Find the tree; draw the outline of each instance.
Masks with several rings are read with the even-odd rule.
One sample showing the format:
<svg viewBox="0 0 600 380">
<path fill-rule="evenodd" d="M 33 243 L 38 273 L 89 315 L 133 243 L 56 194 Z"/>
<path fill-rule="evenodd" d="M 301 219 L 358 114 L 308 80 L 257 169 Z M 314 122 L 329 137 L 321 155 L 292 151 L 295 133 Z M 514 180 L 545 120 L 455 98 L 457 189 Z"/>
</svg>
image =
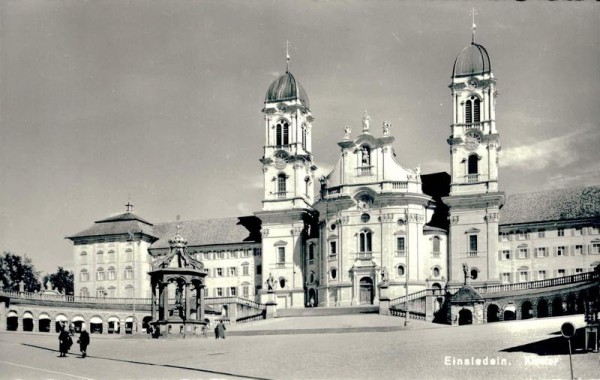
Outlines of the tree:
<svg viewBox="0 0 600 380">
<path fill-rule="evenodd" d="M 39 280 L 39 272 L 35 270 L 30 258 L 26 256 L 22 257 L 13 253 L 5 251 L 2 257 L 0 255 L 0 279 L 5 290 L 19 291 L 19 284 L 22 280 L 24 283 L 24 290 L 28 292 L 33 292 L 41 290 L 41 284 Z"/>
<path fill-rule="evenodd" d="M 52 284 L 52 288 L 64 294 L 73 294 L 74 288 L 74 274 L 60 266 L 59 266 L 56 272 L 49 274 L 45 275 L 43 279 L 43 283 L 45 284 L 49 282 Z"/>
</svg>

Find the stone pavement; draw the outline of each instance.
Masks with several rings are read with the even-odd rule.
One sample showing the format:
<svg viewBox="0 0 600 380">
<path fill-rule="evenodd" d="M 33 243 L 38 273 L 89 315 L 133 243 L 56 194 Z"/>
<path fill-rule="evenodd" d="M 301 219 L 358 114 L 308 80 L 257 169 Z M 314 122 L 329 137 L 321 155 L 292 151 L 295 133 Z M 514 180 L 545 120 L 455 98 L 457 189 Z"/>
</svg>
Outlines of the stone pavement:
<svg viewBox="0 0 600 380">
<path fill-rule="evenodd" d="M 563 322 L 572 320 L 578 328 L 583 326 L 583 316 L 576 316 L 496 323 L 487 325 L 450 327 L 412 321 L 408 329 L 403 329 L 403 319 L 373 315 L 353 316 L 273 319 L 247 325 L 229 326 L 230 336 L 224 340 L 209 338 L 152 340 L 144 337 L 129 338 L 93 335 L 88 358 L 84 359 L 72 354 L 67 358 L 58 358 L 56 334 L 0 333 L 0 379 L 84 379 L 228 379 L 233 378 L 278 379 L 522 379 L 570 378 L 569 359 L 564 353 L 566 342 L 556 334 Z M 578 352 L 573 357 L 575 377 L 586 379 L 600 378 L 599 354 Z M 245 331 L 283 331 L 294 330 L 295 334 L 237 336 L 233 334 Z M 394 331 L 343 332 L 343 329 L 361 328 L 398 328 Z M 338 329 L 338 333 L 312 332 L 319 330 Z"/>
</svg>

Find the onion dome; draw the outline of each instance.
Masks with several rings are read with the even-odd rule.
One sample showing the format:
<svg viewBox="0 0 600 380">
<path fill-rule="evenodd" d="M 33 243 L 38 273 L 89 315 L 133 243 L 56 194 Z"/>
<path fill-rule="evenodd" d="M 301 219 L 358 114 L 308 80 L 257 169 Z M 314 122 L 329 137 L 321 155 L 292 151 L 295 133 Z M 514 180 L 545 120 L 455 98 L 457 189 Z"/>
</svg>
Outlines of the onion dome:
<svg viewBox="0 0 600 380">
<path fill-rule="evenodd" d="M 265 102 L 274 102 L 298 100 L 303 105 L 308 108 L 309 104 L 308 96 L 302 86 L 297 82 L 292 74 L 288 72 L 286 73 L 273 82 L 269 87 L 265 98 Z"/>
<path fill-rule="evenodd" d="M 464 48 L 455 61 L 453 69 L 453 78 L 460 77 L 487 74 L 491 73 L 491 65 L 489 56 L 486 49 L 482 46 L 475 43 L 470 43 L 472 44 Z"/>
</svg>

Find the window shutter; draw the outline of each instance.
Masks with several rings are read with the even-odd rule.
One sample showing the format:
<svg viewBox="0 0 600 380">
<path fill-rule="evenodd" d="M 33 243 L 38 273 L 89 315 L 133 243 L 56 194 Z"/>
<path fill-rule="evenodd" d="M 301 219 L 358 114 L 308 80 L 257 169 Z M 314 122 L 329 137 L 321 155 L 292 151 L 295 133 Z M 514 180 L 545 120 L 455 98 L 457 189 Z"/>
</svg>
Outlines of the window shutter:
<svg viewBox="0 0 600 380">
<path fill-rule="evenodd" d="M 545 249 L 544 253 L 544 257 L 549 257 L 549 249 Z"/>
<path fill-rule="evenodd" d="M 501 261 L 503 259 L 502 254 L 502 250 L 499 250 L 498 253 L 498 260 Z"/>
<path fill-rule="evenodd" d="M 587 248 L 588 254 L 592 254 L 592 246 L 591 244 L 587 246 L 588 250 Z"/>
</svg>

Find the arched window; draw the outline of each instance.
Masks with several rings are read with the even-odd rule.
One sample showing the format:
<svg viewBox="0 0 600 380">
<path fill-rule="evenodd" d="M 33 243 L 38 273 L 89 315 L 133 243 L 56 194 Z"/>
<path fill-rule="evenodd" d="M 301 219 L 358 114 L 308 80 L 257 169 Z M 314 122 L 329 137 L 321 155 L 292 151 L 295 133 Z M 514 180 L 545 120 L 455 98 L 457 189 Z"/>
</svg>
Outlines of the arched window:
<svg viewBox="0 0 600 380">
<path fill-rule="evenodd" d="M 108 286 L 108 291 L 107 296 L 111 298 L 115 298 L 116 296 L 116 288 L 114 286 L 110 286 L 109 288 Z"/>
<path fill-rule="evenodd" d="M 288 145 L 289 143 L 289 124 L 286 120 L 281 120 L 277 123 L 276 128 L 276 145 L 279 146 L 284 145 Z"/>
<path fill-rule="evenodd" d="M 127 248 L 125 251 L 125 260 L 128 261 L 133 261 L 133 250 L 131 248 Z"/>
<path fill-rule="evenodd" d="M 309 244 L 308 249 L 308 256 L 309 264 L 312 264 L 314 260 L 314 244 Z"/>
<path fill-rule="evenodd" d="M 97 251 L 97 255 L 96 262 L 98 263 L 102 263 L 104 259 L 103 258 L 103 252 L 104 251 L 101 250 Z"/>
<path fill-rule="evenodd" d="M 114 280 L 116 279 L 115 268 L 113 267 L 109 267 L 107 271 L 107 279 L 110 280 Z"/>
<path fill-rule="evenodd" d="M 104 298 L 106 295 L 107 294 L 104 288 L 102 287 L 98 287 L 96 293 L 96 297 L 100 298 Z"/>
<path fill-rule="evenodd" d="M 336 279 L 337 275 L 337 269 L 335 268 L 331 268 L 330 273 L 331 279 Z"/>
<path fill-rule="evenodd" d="M 286 284 L 286 282 L 285 278 L 281 277 L 279 280 L 279 284 L 281 289 L 284 289 Z"/>
<path fill-rule="evenodd" d="M 478 174 L 478 156 L 475 154 L 473 154 L 468 157 L 468 173 L 469 175 Z"/>
<path fill-rule="evenodd" d="M 364 253 L 373 251 L 372 250 L 372 235 L 371 231 L 365 230 L 364 230 L 360 232 L 359 237 L 359 252 Z"/>
<path fill-rule="evenodd" d="M 89 297 L 89 291 L 88 289 L 84 287 L 85 288 L 81 288 L 80 292 L 80 296 L 83 297 Z"/>
<path fill-rule="evenodd" d="M 304 181 L 305 181 L 305 193 L 308 197 L 309 194 L 310 186 L 310 178 L 308 177 L 306 177 Z"/>
<path fill-rule="evenodd" d="M 309 278 L 309 283 L 311 283 L 311 284 L 315 282 L 315 272 L 313 272 L 311 271 Z"/>
<path fill-rule="evenodd" d="M 89 274 L 87 270 L 86 269 L 82 269 L 80 273 L 80 281 L 85 282 L 85 281 L 89 281 Z"/>
<path fill-rule="evenodd" d="M 476 123 L 480 123 L 480 99 L 473 95 L 466 100 L 465 107 L 465 123 L 469 124 Z"/>
<path fill-rule="evenodd" d="M 471 279 L 476 280 L 478 277 L 479 270 L 476 268 L 472 268 L 470 271 L 470 275 Z"/>
<path fill-rule="evenodd" d="M 440 271 L 439 267 L 434 267 L 432 272 L 434 277 L 439 277 L 441 272 Z"/>
<path fill-rule="evenodd" d="M 88 260 L 88 256 L 86 251 L 82 251 L 80 254 L 80 260 L 81 264 L 87 264 Z"/>
<path fill-rule="evenodd" d="M 434 236 L 433 239 L 433 252 L 435 253 L 439 253 L 440 251 L 440 239 L 438 236 Z"/>
<path fill-rule="evenodd" d="M 397 273 L 399 277 L 403 277 L 405 274 L 405 267 L 402 265 L 398 265 L 397 269 Z"/>
<path fill-rule="evenodd" d="M 279 197 L 285 197 L 286 193 L 286 176 L 284 173 L 280 173 L 277 177 L 277 193 Z"/>
<path fill-rule="evenodd" d="M 103 281 L 105 279 L 104 272 L 103 268 L 101 267 L 97 269 L 96 276 L 96 280 L 101 281 Z"/>
<path fill-rule="evenodd" d="M 125 279 L 132 279 L 133 277 L 133 268 L 130 266 L 129 266 L 125 268 L 124 275 Z"/>
</svg>

